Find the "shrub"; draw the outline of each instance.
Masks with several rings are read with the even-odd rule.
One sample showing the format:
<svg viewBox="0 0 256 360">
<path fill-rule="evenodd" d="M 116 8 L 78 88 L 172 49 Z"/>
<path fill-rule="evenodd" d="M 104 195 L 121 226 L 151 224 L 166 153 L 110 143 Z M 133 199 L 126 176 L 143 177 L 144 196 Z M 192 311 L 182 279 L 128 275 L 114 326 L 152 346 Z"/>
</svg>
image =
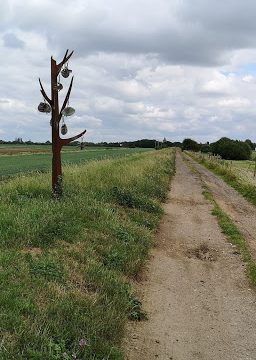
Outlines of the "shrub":
<svg viewBox="0 0 256 360">
<path fill-rule="evenodd" d="M 184 138 L 182 145 L 182 149 L 184 150 L 199 151 L 200 149 L 200 145 L 195 141 L 191 139 L 187 138 L 185 140 Z"/>
<path fill-rule="evenodd" d="M 236 140 L 232 140 L 228 138 L 224 137 L 212 144 L 211 143 L 212 153 L 220 155 L 223 159 L 236 160 L 247 160 L 251 158 L 251 155 L 252 151 L 248 143 Z"/>
</svg>

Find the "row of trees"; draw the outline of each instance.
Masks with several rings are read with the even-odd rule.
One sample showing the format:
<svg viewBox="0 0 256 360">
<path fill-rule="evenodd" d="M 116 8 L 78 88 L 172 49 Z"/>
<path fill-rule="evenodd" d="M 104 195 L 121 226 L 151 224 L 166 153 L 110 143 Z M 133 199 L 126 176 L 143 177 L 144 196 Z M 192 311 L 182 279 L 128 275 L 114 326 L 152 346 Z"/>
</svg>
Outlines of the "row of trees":
<svg viewBox="0 0 256 360">
<path fill-rule="evenodd" d="M 112 142 L 85 142 L 84 144 L 89 147 L 122 147 L 137 148 L 135 147 L 144 148 L 150 148 L 177 147 L 182 147 L 182 143 L 180 142 L 172 142 L 168 141 L 164 138 L 163 140 L 159 141 L 160 140 L 150 139 L 143 139 L 134 141 Z M 23 139 L 21 138 L 16 138 L 12 141 L 8 141 L 0 140 L 0 144 L 13 144 L 36 145 L 50 145 L 51 143 L 50 141 L 42 142 L 32 142 L 31 140 L 27 141 L 23 141 Z M 67 145 L 71 146 L 77 146 L 82 142 L 78 141 L 74 141 L 71 143 Z"/>
<path fill-rule="evenodd" d="M 30 140 L 24 141 L 23 140 L 21 137 L 19 138 L 20 137 L 16 138 L 12 141 L 8 141 L 2 140 L 0 138 L 0 144 L 12 144 L 29 145 L 50 145 L 51 143 L 50 141 L 42 142 L 34 142 Z"/>
<path fill-rule="evenodd" d="M 114 142 L 98 142 L 100 143 L 87 142 L 83 143 L 84 146 L 89 147 L 111 147 L 146 148 L 154 148 L 159 149 L 167 147 L 179 147 L 184 150 L 199 151 L 206 153 L 218 154 L 224 159 L 237 160 L 241 160 L 250 159 L 252 151 L 256 149 L 256 143 L 254 143 L 248 139 L 244 141 L 233 140 L 226 137 L 223 137 L 217 141 L 210 144 L 209 142 L 202 144 L 203 143 L 198 143 L 194 140 L 189 138 L 184 139 L 183 142 L 171 142 L 165 139 L 165 138 L 161 141 L 149 139 L 143 139 L 134 141 Z M 30 141 L 23 141 L 22 138 L 17 138 L 13 141 L 6 141 L 0 140 L 0 143 L 5 144 L 9 144 L 44 145 L 50 145 L 51 143 L 49 140 L 44 143 L 37 143 Z M 81 145 L 81 141 L 75 141 L 69 144 L 71 146 L 77 146 Z"/>
<path fill-rule="evenodd" d="M 256 143 L 254 143 L 248 139 L 244 141 L 234 140 L 230 139 L 226 137 L 224 137 L 213 143 L 208 143 L 204 144 L 198 143 L 194 140 L 188 138 L 183 140 L 182 147 L 183 150 L 200 151 L 206 153 L 211 153 L 216 155 L 220 155 L 223 159 L 236 160 L 247 160 L 251 158 L 252 150 L 256 149 Z"/>
</svg>

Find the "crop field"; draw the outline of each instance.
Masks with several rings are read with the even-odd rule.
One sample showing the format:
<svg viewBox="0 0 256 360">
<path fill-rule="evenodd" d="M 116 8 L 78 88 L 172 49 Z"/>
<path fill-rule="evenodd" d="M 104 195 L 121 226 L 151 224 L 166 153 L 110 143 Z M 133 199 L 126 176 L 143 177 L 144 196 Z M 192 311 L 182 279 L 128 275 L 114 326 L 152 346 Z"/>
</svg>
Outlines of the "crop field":
<svg viewBox="0 0 256 360">
<path fill-rule="evenodd" d="M 120 346 L 125 324 L 128 318 L 138 320 L 145 317 L 139 301 L 131 289 L 130 283 L 138 274 L 153 243 L 154 233 L 162 214 L 161 203 L 165 200 L 175 163 L 173 150 L 167 150 L 138 152 L 128 151 L 129 156 L 124 156 L 127 152 L 112 150 L 120 157 L 98 161 L 92 161 L 85 164 L 66 166 L 64 195 L 59 202 L 52 198 L 49 185 L 51 176 L 50 172 L 16 176 L 2 183 L 0 189 L 0 329 L 1 337 L 0 360 L 49 360 L 98 359 L 121 360 L 123 357 Z M 91 151 L 89 156 L 96 158 L 93 154 L 98 154 L 98 158 L 109 152 L 101 153 Z M 20 155 L 18 159 L 29 158 L 33 155 Z M 11 160 L 17 155 L 2 156 Z"/>
<path fill-rule="evenodd" d="M 243 160 L 245 161 L 233 161 L 230 165 L 231 168 L 243 182 L 254 185 L 256 186 L 256 166 L 255 161 Z"/>
<path fill-rule="evenodd" d="M 40 146 L 6 145 L 2 145 L 0 148 L 0 179 L 4 179 L 19 174 L 24 174 L 37 171 L 44 172 L 51 169 L 51 161 L 52 157 L 51 152 L 51 146 L 44 145 Z M 96 148 L 85 149 L 81 150 L 75 147 L 68 146 L 63 148 L 62 155 L 62 161 L 63 165 L 77 164 L 81 164 L 89 161 L 123 157 L 140 152 L 148 151 L 149 149 L 109 148 L 104 149 Z"/>
<path fill-rule="evenodd" d="M 51 145 L 43 144 L 45 145 L 39 145 L 13 144 L 0 144 L 0 155 L 8 155 L 23 154 L 44 153 L 51 153 L 51 149 L 52 149 Z M 79 146 L 64 146 L 62 149 L 63 152 L 67 151 L 69 152 L 73 151 L 77 151 L 79 148 Z M 107 148 L 101 147 L 88 147 L 87 150 L 103 150 Z"/>
</svg>

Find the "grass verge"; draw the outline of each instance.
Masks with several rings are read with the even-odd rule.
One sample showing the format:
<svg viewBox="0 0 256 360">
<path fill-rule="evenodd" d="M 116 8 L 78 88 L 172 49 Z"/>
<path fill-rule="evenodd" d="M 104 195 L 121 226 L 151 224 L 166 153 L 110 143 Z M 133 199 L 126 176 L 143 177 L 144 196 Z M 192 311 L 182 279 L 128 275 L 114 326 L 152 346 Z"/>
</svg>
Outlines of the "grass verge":
<svg viewBox="0 0 256 360">
<path fill-rule="evenodd" d="M 200 158 L 190 153 L 186 153 L 190 156 L 196 161 L 203 165 L 207 168 L 212 171 L 217 175 L 219 175 L 222 179 L 236 190 L 244 197 L 254 205 L 256 206 L 256 188 L 254 185 L 243 183 L 242 181 L 236 173 L 229 168 L 223 166 L 214 161 L 210 161 L 204 158 Z"/>
<path fill-rule="evenodd" d="M 0 360 L 69 360 L 73 359 L 116 360 L 123 359 L 119 346 L 123 333 L 124 324 L 127 318 L 140 319 L 144 317 L 139 300 L 133 294 L 129 284 L 131 279 L 137 276 L 152 244 L 154 232 L 159 222 L 162 213 L 161 204 L 165 199 L 170 179 L 174 172 L 174 154 L 169 150 L 162 150 L 133 155 L 126 158 L 89 163 L 85 166 L 74 166 L 66 167 L 64 173 L 65 196 L 59 201 L 52 200 L 50 189 L 51 174 L 40 174 L 15 178 L 7 183 L 3 183 L 0 189 L 0 331 Z"/>
<path fill-rule="evenodd" d="M 227 237 L 228 239 L 239 251 L 241 253 L 242 259 L 246 264 L 246 269 L 247 275 L 249 279 L 253 286 L 256 286 L 256 265 L 252 257 L 249 249 L 245 240 L 240 232 L 218 205 L 211 194 L 205 186 L 203 194 L 207 199 L 211 201 L 214 207 L 212 213 L 217 219 L 219 225 L 222 231 Z"/>
</svg>

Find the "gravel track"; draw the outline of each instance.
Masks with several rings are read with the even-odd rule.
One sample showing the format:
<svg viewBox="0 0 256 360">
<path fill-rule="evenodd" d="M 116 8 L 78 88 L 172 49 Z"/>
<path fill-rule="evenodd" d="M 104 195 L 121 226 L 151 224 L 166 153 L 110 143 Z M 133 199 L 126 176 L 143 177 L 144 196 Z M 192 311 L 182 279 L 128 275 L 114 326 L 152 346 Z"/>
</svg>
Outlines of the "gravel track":
<svg viewBox="0 0 256 360">
<path fill-rule="evenodd" d="M 124 344 L 125 360 L 149 360 L 153 359 L 166 360 L 192 360 L 196 359 L 215 360 L 256 360 L 256 292 L 251 289 L 245 274 L 245 267 L 234 248 L 221 232 L 216 219 L 211 213 L 212 204 L 202 196 L 203 184 L 205 182 L 221 207 L 231 218 L 250 238 L 251 247 L 255 249 L 253 242 L 254 227 L 256 222 L 255 209 L 242 198 L 232 189 L 207 170 L 190 160 L 200 173 L 193 172 L 178 152 L 176 166 L 176 172 L 164 211 L 165 211 L 156 239 L 156 245 L 144 270 L 141 281 L 134 285 L 143 303 L 143 307 L 148 315 L 148 321 L 128 323 Z M 250 219 L 245 214 L 250 210 Z M 248 231 L 247 224 L 253 228 Z M 237 195 L 241 202 L 237 202 Z M 244 224 L 244 219 L 249 222 Z"/>
</svg>

